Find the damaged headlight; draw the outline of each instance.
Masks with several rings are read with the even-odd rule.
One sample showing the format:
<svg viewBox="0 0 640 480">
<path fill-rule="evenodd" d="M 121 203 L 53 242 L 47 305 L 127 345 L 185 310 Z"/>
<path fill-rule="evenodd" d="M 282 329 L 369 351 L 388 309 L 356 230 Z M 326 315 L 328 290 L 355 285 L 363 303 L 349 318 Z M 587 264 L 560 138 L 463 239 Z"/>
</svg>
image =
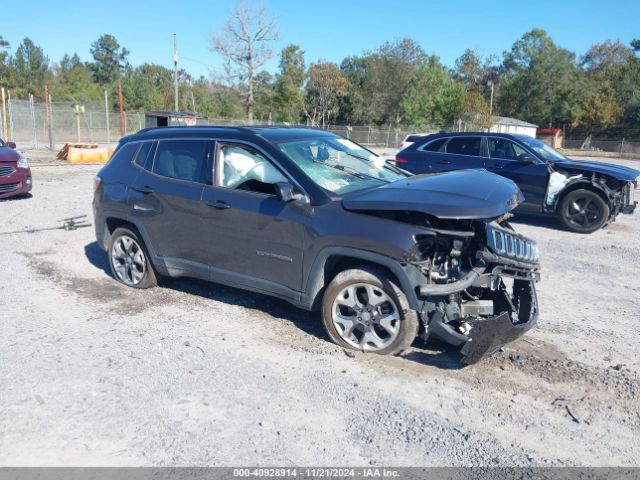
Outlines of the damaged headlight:
<svg viewBox="0 0 640 480">
<path fill-rule="evenodd" d="M 537 244 L 532 240 L 508 230 L 503 229 L 491 224 L 487 224 L 486 228 L 487 236 L 487 244 L 490 250 L 495 254 L 508 257 L 527 262 L 539 262 L 539 256 Z"/>
</svg>

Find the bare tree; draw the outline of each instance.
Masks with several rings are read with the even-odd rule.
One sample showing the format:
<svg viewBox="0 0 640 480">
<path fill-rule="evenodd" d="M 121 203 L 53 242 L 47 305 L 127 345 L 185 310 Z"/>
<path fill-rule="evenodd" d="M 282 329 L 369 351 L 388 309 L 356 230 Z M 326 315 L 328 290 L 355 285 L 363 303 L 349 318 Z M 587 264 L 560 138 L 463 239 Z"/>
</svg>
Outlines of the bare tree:
<svg viewBox="0 0 640 480">
<path fill-rule="evenodd" d="M 278 30 L 276 20 L 268 17 L 264 5 L 260 5 L 255 11 L 244 1 L 240 0 L 226 22 L 221 34 L 212 36 L 211 49 L 226 58 L 225 70 L 230 78 L 235 78 L 246 86 L 247 92 L 245 99 L 246 110 L 249 123 L 253 123 L 254 97 L 254 90 L 257 70 L 273 57 L 273 51 L 269 43 L 278 38 Z"/>
</svg>

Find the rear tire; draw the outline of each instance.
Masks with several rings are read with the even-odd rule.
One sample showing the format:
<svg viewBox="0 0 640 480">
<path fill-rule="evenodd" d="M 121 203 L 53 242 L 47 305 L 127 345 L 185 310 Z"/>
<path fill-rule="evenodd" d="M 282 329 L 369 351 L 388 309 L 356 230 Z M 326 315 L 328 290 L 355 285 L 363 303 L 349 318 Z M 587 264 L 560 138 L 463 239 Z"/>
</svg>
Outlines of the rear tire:
<svg viewBox="0 0 640 480">
<path fill-rule="evenodd" d="M 609 204 L 599 195 L 592 191 L 584 189 L 579 189 L 571 192 L 564 197 L 559 206 L 559 213 L 561 221 L 568 230 L 579 233 L 591 233 L 603 227 L 608 220 L 610 212 Z"/>
<path fill-rule="evenodd" d="M 158 283 L 156 271 L 151 261 L 146 248 L 138 233 L 132 229 L 125 227 L 118 227 L 111 235 L 108 244 L 107 254 L 108 254 L 110 267 L 114 278 L 125 285 L 135 288 L 143 289 L 155 287 Z"/>
<path fill-rule="evenodd" d="M 331 339 L 337 344 L 345 348 L 375 353 L 383 355 L 396 355 L 409 348 L 417 335 L 419 323 L 417 313 L 410 309 L 406 296 L 402 291 L 384 272 L 374 268 L 362 267 L 362 268 L 346 270 L 338 274 L 326 288 L 322 303 L 322 317 L 324 326 Z"/>
</svg>

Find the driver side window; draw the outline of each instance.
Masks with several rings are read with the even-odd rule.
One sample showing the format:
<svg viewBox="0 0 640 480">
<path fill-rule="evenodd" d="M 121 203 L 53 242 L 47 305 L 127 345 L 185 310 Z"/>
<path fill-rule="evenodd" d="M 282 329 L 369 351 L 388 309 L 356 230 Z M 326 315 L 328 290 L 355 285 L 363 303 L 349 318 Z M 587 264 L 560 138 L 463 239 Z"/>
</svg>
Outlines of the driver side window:
<svg viewBox="0 0 640 480">
<path fill-rule="evenodd" d="M 217 185 L 227 188 L 271 195 L 276 195 L 275 184 L 279 182 L 287 182 L 286 177 L 266 158 L 261 154 L 247 146 L 236 144 L 221 144 L 218 150 L 217 165 Z"/>
<path fill-rule="evenodd" d="M 526 153 L 524 149 L 509 140 L 497 138 L 488 138 L 488 144 L 489 154 L 491 158 L 499 159 L 516 161 L 521 154 Z"/>
</svg>

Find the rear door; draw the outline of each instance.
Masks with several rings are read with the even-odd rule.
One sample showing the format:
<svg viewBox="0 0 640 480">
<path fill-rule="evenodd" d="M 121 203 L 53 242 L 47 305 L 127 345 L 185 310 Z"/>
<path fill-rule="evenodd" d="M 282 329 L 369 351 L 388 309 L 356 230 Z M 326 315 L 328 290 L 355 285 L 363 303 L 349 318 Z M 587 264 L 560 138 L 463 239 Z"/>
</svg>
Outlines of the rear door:
<svg viewBox="0 0 640 480">
<path fill-rule="evenodd" d="M 206 254 L 201 234 L 203 208 L 201 203 L 202 193 L 206 184 L 212 182 L 211 165 L 211 142 L 205 139 L 172 139 L 158 141 L 155 150 L 144 164 L 133 185 L 128 198 L 132 214 L 143 227 L 157 255 L 164 257 L 170 267 L 189 271 L 192 267 L 205 266 Z M 202 274 L 207 273 L 204 268 Z"/>
<path fill-rule="evenodd" d="M 396 162 L 397 166 L 415 174 L 428 173 L 433 172 L 433 162 L 439 160 L 439 154 L 443 153 L 448 137 L 443 138 L 439 138 L 425 142 L 415 142 L 419 145 L 417 148 L 401 152 L 396 158 Z"/>
<path fill-rule="evenodd" d="M 482 136 L 478 135 L 471 135 L 467 136 L 451 136 L 444 146 L 440 147 L 439 151 L 433 153 L 430 163 L 432 172 L 441 172 L 465 169 L 470 169 L 485 168 L 484 159 L 481 155 L 482 145 Z"/>
<path fill-rule="evenodd" d="M 524 202 L 519 206 L 519 210 L 532 211 L 541 211 L 546 193 L 549 172 L 546 164 L 536 159 L 536 163 L 525 162 L 518 159 L 524 154 L 535 158 L 535 156 L 516 143 L 507 138 L 487 136 L 488 157 L 485 161 L 487 170 L 510 179 L 516 183 L 522 192 L 525 198 Z"/>
</svg>

